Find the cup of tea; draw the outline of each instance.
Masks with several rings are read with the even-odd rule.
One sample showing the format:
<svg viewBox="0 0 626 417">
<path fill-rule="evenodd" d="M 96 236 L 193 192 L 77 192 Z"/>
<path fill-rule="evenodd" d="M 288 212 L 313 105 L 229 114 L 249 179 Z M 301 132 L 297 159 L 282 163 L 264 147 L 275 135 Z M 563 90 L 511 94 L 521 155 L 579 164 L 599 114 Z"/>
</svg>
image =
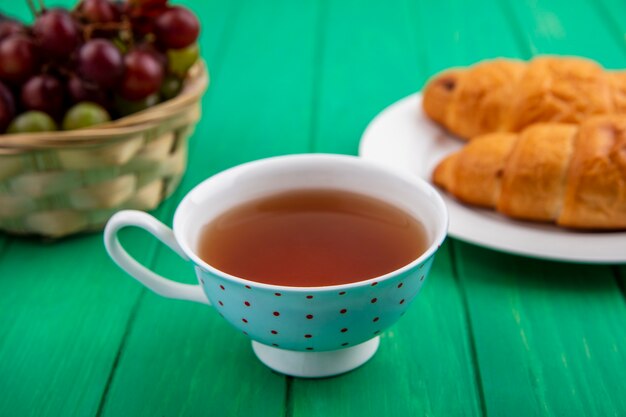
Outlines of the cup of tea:
<svg viewBox="0 0 626 417">
<path fill-rule="evenodd" d="M 446 206 L 435 189 L 419 178 L 352 156 L 309 154 L 275 157 L 251 162 L 226 170 L 200 183 L 184 197 L 175 212 L 172 230 L 145 212 L 121 210 L 105 225 L 104 240 L 109 255 L 123 270 L 159 295 L 211 305 L 228 322 L 251 339 L 254 352 L 263 363 L 278 372 L 299 377 L 322 377 L 340 374 L 360 366 L 372 357 L 378 348 L 379 334 L 401 317 L 419 292 L 427 276 L 435 254 L 446 236 L 448 220 Z M 126 252 L 118 240 L 118 230 L 130 226 L 143 228 L 193 265 L 198 279 L 197 285 L 179 283 L 160 276 L 139 263 Z"/>
</svg>

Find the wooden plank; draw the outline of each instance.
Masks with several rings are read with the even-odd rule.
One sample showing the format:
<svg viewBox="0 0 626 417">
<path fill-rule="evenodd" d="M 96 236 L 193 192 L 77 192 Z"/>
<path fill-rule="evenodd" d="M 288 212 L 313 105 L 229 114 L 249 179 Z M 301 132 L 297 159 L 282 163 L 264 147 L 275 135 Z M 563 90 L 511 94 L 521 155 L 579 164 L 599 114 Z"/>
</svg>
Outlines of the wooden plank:
<svg viewBox="0 0 626 417">
<path fill-rule="evenodd" d="M 190 166 L 180 190 L 188 190 L 203 179 L 224 168 L 261 157 L 309 150 L 311 122 L 310 106 L 312 90 L 311 86 L 315 41 L 317 37 L 319 11 L 315 3 L 305 5 L 277 0 L 273 5 L 261 0 L 240 4 L 236 21 L 231 23 L 227 50 L 213 76 L 214 82 L 209 93 L 210 102 L 197 134 L 200 139 L 191 154 Z M 273 373 L 254 357 L 247 338 L 229 326 L 210 308 L 200 305 L 163 299 L 149 292 L 143 299 L 133 322 L 102 410 L 102 416 L 135 415 L 139 416 L 219 414 L 225 416 L 252 415 L 282 415 L 285 411 L 286 378 Z M 160 250 L 155 262 L 156 269 L 169 276 L 185 275 L 182 280 L 193 281 L 192 270 L 167 249 Z"/>
<path fill-rule="evenodd" d="M 14 239 L 0 262 L 0 303 L 3 312 L 0 316 L 0 405 L 0 415 L 39 416 L 70 415 L 94 415 L 96 410 L 121 338 L 129 312 L 139 291 L 127 282 L 109 280 L 115 269 L 102 249 L 101 236 L 96 234 L 46 244 L 33 239 Z"/>
<path fill-rule="evenodd" d="M 503 0 L 504 7 L 512 16 L 519 26 L 520 35 L 533 55 L 542 54 L 579 55 L 596 60 L 608 68 L 622 68 L 626 51 L 623 46 L 624 38 L 615 33 L 610 22 L 606 20 L 607 15 L 602 12 L 600 7 L 594 6 L 592 1 L 569 2 L 565 1 L 525 1 Z"/>
<path fill-rule="evenodd" d="M 357 154 L 360 136 L 371 119 L 387 105 L 416 91 L 423 76 L 419 71 L 419 59 L 414 18 L 409 1 L 398 0 L 385 5 L 374 2 L 363 3 L 354 1 L 325 3 L 324 26 L 318 47 L 316 86 L 313 110 L 315 116 L 313 149 L 322 152 Z"/>
<path fill-rule="evenodd" d="M 142 292 L 141 288 L 129 279 L 120 277 L 120 271 L 107 256 L 103 247 L 101 234 L 97 233 L 48 242 L 35 239 L 5 238 L 9 242 L 0 253 L 0 304 L 3 312 L 0 319 L 0 415 L 23 416 L 51 416 L 96 415 L 102 396 L 105 391 L 131 316 Z M 223 17 L 232 5 L 228 2 L 203 5 L 201 17 L 203 25 L 201 44 L 204 57 L 217 64 L 220 34 L 228 22 Z M 158 245 L 139 232 L 124 230 L 122 238 L 129 251 L 148 264 L 154 258 Z M 24 15 L 23 3 L 19 2 L 7 12 L 20 16 Z M 166 204 L 154 213 L 160 217 L 167 215 Z M 197 134 L 192 142 L 199 140 Z"/>
<path fill-rule="evenodd" d="M 522 415 L 623 415 L 626 411 L 626 381 L 623 377 L 623 371 L 626 367 L 626 329 L 622 323 L 626 314 L 626 305 L 609 267 L 560 263 L 536 260 L 510 255 L 505 255 L 459 242 L 457 260 L 460 275 L 466 291 L 483 384 L 488 415 L 504 415 L 515 409 Z"/>
<path fill-rule="evenodd" d="M 592 7 L 596 9 L 601 18 L 605 23 L 607 27 L 606 29 L 610 32 L 612 38 L 616 39 L 622 46 L 624 41 L 626 38 L 626 24 L 621 17 L 626 11 L 626 4 L 619 0 L 600 0 L 591 2 Z M 617 67 L 622 68 L 626 67 L 623 63 Z"/>
<path fill-rule="evenodd" d="M 481 415 L 479 387 L 475 383 L 473 359 L 462 301 L 452 271 L 448 245 L 444 245 L 434 265 L 429 283 L 406 315 L 394 326 L 382 334 L 380 350 L 368 364 L 344 376 L 322 380 L 293 380 L 291 401 L 294 417 L 340 415 L 344 416 L 355 415 Z M 399 0 L 385 3 L 348 1 L 326 3 L 319 77 L 314 150 L 322 152 L 355 153 L 363 129 L 375 114 L 394 101 L 418 90 L 431 69 L 425 65 L 426 56 L 444 61 L 450 54 L 450 49 L 460 50 L 455 43 L 440 42 L 433 50 L 425 51 L 437 35 L 448 36 L 447 30 L 435 28 L 446 18 L 446 28 L 457 27 L 466 20 L 463 12 L 449 17 L 444 11 L 459 6 L 447 1 L 440 6 Z"/>
</svg>

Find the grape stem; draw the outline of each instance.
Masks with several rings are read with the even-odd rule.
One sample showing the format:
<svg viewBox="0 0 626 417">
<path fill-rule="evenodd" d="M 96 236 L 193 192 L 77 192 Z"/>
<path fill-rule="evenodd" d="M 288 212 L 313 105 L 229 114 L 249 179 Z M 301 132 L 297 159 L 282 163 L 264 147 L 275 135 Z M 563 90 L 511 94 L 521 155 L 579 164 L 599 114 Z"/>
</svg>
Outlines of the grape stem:
<svg viewBox="0 0 626 417">
<path fill-rule="evenodd" d="M 83 35 L 86 40 L 91 39 L 94 31 L 97 30 L 113 31 L 117 31 L 123 34 L 131 30 L 130 22 L 126 20 L 119 22 L 93 23 L 84 25 L 84 31 Z"/>
<path fill-rule="evenodd" d="M 39 9 L 37 6 L 36 7 L 34 0 L 27 0 L 27 3 L 30 10 L 34 17 L 36 18 L 42 14 L 45 10 L 45 6 L 43 0 L 38 0 Z"/>
</svg>

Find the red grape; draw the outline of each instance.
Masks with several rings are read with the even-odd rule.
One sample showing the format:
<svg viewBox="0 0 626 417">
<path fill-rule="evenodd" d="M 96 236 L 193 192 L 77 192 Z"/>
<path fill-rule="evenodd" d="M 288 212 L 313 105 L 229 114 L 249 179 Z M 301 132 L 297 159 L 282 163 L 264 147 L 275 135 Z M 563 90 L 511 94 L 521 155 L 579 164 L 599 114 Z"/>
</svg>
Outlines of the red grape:
<svg viewBox="0 0 626 417">
<path fill-rule="evenodd" d="M 128 11 L 128 15 L 132 25 L 132 29 L 136 37 L 140 38 L 150 34 L 154 31 L 155 22 L 158 17 L 167 10 L 167 6 L 156 4 L 147 4 L 140 6 L 129 6 Z"/>
<path fill-rule="evenodd" d="M 16 34 L 8 37 L 0 42 L 0 79 L 13 83 L 21 83 L 33 75 L 37 68 L 37 52 L 34 43 L 26 36 L 20 34 Z"/>
<path fill-rule="evenodd" d="M 67 82 L 67 88 L 68 94 L 70 98 L 74 103 L 82 101 L 93 101 L 88 98 L 89 92 L 85 82 L 76 75 L 71 75 Z"/>
<path fill-rule="evenodd" d="M 138 6 L 142 7 L 147 6 L 147 7 L 158 6 L 163 6 L 167 4 L 168 0 L 129 0 L 129 3 L 133 6 Z"/>
<path fill-rule="evenodd" d="M 83 80 L 75 75 L 71 75 L 67 82 L 67 92 L 72 103 L 76 103 L 86 101 L 97 103 L 105 107 L 109 107 L 110 101 L 108 98 L 105 90 L 93 84 Z"/>
<path fill-rule="evenodd" d="M 152 55 L 163 68 L 164 71 L 166 71 L 168 67 L 168 57 L 163 53 L 155 48 L 153 44 L 147 42 L 136 45 L 134 49 L 146 52 Z"/>
<path fill-rule="evenodd" d="M 26 31 L 24 25 L 19 22 L 12 20 L 5 20 L 0 22 L 0 40 L 1 40 L 11 35 L 20 33 L 25 35 Z"/>
<path fill-rule="evenodd" d="M 6 85 L 1 82 L 0 83 L 0 101 L 4 101 L 9 109 L 11 110 L 11 113 L 15 113 L 15 101 L 13 95 L 11 91 Z"/>
<path fill-rule="evenodd" d="M 176 6 L 169 9 L 160 15 L 155 22 L 154 30 L 157 41 L 167 49 L 178 49 L 186 47 L 195 42 L 199 33 L 199 22 L 196 16 L 189 10 L 180 6 Z"/>
<path fill-rule="evenodd" d="M 21 101 L 24 108 L 30 110 L 38 110 L 49 114 L 52 116 L 59 116 L 63 109 L 63 89 L 59 80 L 53 76 L 44 74 L 33 77 L 24 84 L 21 91 Z"/>
<path fill-rule="evenodd" d="M 117 21 L 118 16 L 118 11 L 116 6 L 108 0 L 83 0 L 80 9 L 84 18 L 91 22 L 101 23 Z"/>
<path fill-rule="evenodd" d="M 8 125 L 9 125 L 15 114 L 15 105 L 13 97 L 10 91 L 4 84 L 0 82 L 0 133 L 4 132 Z"/>
<path fill-rule="evenodd" d="M 78 55 L 78 67 L 81 74 L 85 79 L 92 81 L 100 86 L 105 88 L 114 86 L 120 78 L 123 72 L 123 60 L 122 55 L 119 50 L 111 41 L 103 39 L 93 39 L 84 44 L 80 49 Z"/>
<path fill-rule="evenodd" d="M 35 22 L 33 28 L 34 35 L 39 41 L 43 51 L 52 58 L 66 58 L 74 51 L 80 42 L 80 35 L 78 25 L 67 11 L 60 9 L 50 9 L 38 17 Z"/>
<path fill-rule="evenodd" d="M 120 95 L 127 100 L 139 100 L 158 91 L 162 83 L 164 74 L 163 67 L 151 53 L 140 50 L 133 50 L 125 55 L 124 60 L 125 69 L 120 88 Z"/>
</svg>

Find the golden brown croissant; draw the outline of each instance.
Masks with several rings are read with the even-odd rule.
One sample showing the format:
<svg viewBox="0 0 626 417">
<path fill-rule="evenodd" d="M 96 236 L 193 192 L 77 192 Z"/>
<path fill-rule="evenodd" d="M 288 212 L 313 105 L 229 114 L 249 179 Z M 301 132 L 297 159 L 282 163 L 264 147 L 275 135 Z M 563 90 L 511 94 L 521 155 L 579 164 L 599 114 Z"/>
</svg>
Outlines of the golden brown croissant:
<svg viewBox="0 0 626 417">
<path fill-rule="evenodd" d="M 435 169 L 433 179 L 436 184 L 464 202 L 491 208 L 511 217 L 528 220 L 554 222 L 561 226 L 585 229 L 626 229 L 626 116 L 597 116 L 579 125 L 552 123 L 541 123 L 528 127 L 519 134 L 502 132 L 477 137 L 459 151 L 444 158 Z"/>
<path fill-rule="evenodd" d="M 429 81 L 424 89 L 423 108 L 428 116 L 451 132 L 465 139 L 492 132 L 517 132 L 534 123 L 541 122 L 579 123 L 593 115 L 605 115 L 626 113 L 626 73 L 607 71 L 593 61 L 580 58 L 543 56 L 527 62 L 504 59 L 484 61 L 466 69 L 454 69 L 442 72 Z"/>
</svg>

